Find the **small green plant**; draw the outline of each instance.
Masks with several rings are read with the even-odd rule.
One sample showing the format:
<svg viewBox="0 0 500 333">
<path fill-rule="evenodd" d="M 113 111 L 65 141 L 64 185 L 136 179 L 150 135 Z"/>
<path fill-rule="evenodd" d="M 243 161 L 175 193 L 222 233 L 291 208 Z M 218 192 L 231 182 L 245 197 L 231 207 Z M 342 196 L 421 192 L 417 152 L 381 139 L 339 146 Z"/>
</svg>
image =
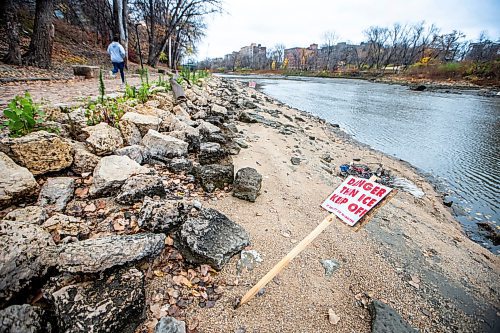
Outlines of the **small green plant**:
<svg viewBox="0 0 500 333">
<path fill-rule="evenodd" d="M 125 88 L 125 97 L 130 99 L 131 98 L 135 98 L 137 97 L 137 93 L 136 88 L 135 86 L 131 86 L 127 84 Z"/>
<path fill-rule="evenodd" d="M 145 82 L 143 82 L 139 88 L 137 92 L 137 96 L 138 100 L 142 103 L 145 103 L 148 99 L 150 95 L 149 86 L 150 85 Z"/>
<path fill-rule="evenodd" d="M 147 68 L 143 69 L 139 69 L 140 78 L 142 83 L 146 82 L 149 86 L 149 73 Z"/>
<path fill-rule="evenodd" d="M 29 93 L 26 91 L 24 96 L 17 96 L 9 103 L 7 108 L 2 112 L 7 119 L 2 126 L 8 127 L 10 132 L 10 137 L 16 137 L 28 134 L 34 129 L 36 125 L 41 123 L 44 121 L 45 115 L 33 101 Z"/>
<path fill-rule="evenodd" d="M 99 77 L 99 86 L 100 100 L 102 104 L 104 102 L 105 88 L 105 87 L 103 79 L 103 75 L 102 68 L 100 68 Z"/>
<path fill-rule="evenodd" d="M 103 104 L 99 103 L 91 104 L 87 107 L 85 111 L 85 115 L 87 119 L 87 125 L 92 126 L 96 125 L 102 122 L 105 122 L 112 126 L 117 127 L 119 122 L 119 121 L 125 112 L 123 108 L 124 99 L 116 99 L 118 100 L 108 99 Z"/>
<path fill-rule="evenodd" d="M 159 57 L 159 61 L 162 62 L 167 62 L 168 58 L 168 57 L 165 52 L 161 52 Z"/>
<path fill-rule="evenodd" d="M 171 90 L 171 86 L 169 82 L 169 81 L 164 79 L 163 75 L 160 74 L 157 81 L 156 80 L 155 85 L 159 87 L 163 87 L 166 88 L 167 91 L 169 91 Z"/>
</svg>

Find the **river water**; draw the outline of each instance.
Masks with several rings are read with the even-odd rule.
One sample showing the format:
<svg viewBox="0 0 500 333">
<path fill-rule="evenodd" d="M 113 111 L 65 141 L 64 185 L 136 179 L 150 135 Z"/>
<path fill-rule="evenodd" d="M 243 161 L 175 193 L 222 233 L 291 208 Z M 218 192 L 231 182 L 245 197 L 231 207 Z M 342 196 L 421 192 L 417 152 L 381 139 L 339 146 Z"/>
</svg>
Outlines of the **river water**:
<svg viewBox="0 0 500 333">
<path fill-rule="evenodd" d="M 478 232 L 477 222 L 490 222 L 498 230 L 500 215 L 500 98 L 477 96 L 473 94 L 457 94 L 434 92 L 418 92 L 409 90 L 406 86 L 375 83 L 362 80 L 315 78 L 275 78 L 252 76 L 225 76 L 244 81 L 255 81 L 263 92 L 276 99 L 295 108 L 303 110 L 336 124 L 359 141 L 385 153 L 394 156 L 410 163 L 431 179 L 440 191 L 447 193 L 447 200 L 452 200 L 456 217 L 473 240 L 499 254 L 500 246 L 495 246 Z"/>
</svg>

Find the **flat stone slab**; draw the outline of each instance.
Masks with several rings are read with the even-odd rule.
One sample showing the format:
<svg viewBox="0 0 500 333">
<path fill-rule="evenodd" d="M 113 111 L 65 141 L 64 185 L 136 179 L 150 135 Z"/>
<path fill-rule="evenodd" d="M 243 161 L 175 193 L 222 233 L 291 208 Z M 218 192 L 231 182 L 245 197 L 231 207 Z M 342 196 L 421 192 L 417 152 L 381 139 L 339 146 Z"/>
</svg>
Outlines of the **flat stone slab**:
<svg viewBox="0 0 500 333">
<path fill-rule="evenodd" d="M 118 266 L 139 260 L 143 258 L 158 255 L 164 247 L 164 241 L 166 237 L 164 234 L 142 233 L 144 234 L 124 235 L 115 235 L 102 238 L 90 239 L 78 242 L 61 245 L 53 250 L 53 256 L 54 264 L 61 272 L 78 273 L 94 273 L 103 271 L 111 267 Z"/>
</svg>

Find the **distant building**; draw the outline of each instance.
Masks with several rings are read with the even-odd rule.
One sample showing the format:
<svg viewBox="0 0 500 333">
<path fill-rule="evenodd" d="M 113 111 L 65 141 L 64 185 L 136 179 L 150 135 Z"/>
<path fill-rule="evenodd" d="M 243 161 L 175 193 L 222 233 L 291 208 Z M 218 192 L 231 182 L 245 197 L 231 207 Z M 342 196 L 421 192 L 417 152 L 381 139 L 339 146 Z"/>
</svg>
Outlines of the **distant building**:
<svg viewBox="0 0 500 333">
<path fill-rule="evenodd" d="M 315 66 L 314 62 L 315 62 L 317 58 L 318 48 L 318 44 L 311 44 L 308 48 L 298 47 L 290 48 L 284 50 L 284 58 L 287 59 L 288 69 L 297 69 L 306 70 L 311 69 Z"/>
</svg>

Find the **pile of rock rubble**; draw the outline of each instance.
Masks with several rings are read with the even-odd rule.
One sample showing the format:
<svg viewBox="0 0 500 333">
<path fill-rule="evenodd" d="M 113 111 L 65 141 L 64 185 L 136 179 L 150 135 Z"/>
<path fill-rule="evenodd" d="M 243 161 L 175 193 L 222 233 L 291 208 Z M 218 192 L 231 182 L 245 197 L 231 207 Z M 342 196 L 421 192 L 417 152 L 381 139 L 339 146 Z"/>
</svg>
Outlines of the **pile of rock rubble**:
<svg viewBox="0 0 500 333">
<path fill-rule="evenodd" d="M 115 128 L 106 123 L 88 126 L 84 107 L 52 107 L 45 110 L 51 120 L 44 124 L 58 132 L 37 131 L 20 138 L 9 138 L 4 132 L 0 138 L 0 231 L 0 332 L 134 332 L 145 319 L 145 274 L 141 264 L 161 255 L 170 240 L 185 260 L 193 264 L 208 264 L 218 271 L 237 253 L 251 243 L 244 229 L 216 210 L 204 208 L 199 198 L 219 192 L 226 193 L 232 189 L 234 196 L 253 202 L 259 193 L 262 177 L 254 168 L 244 168 L 235 173 L 231 156 L 247 146 L 237 127 L 237 121 L 254 121 L 245 110 L 256 107 L 252 100 L 243 96 L 238 84 L 212 77 L 200 87 L 194 85 L 186 88 L 187 101 L 177 104 L 170 92 L 158 91 L 146 104 L 125 106 L 126 112 Z M 167 323 L 181 325 L 173 319 L 164 318 L 157 325 L 157 332 L 168 331 Z"/>
</svg>

